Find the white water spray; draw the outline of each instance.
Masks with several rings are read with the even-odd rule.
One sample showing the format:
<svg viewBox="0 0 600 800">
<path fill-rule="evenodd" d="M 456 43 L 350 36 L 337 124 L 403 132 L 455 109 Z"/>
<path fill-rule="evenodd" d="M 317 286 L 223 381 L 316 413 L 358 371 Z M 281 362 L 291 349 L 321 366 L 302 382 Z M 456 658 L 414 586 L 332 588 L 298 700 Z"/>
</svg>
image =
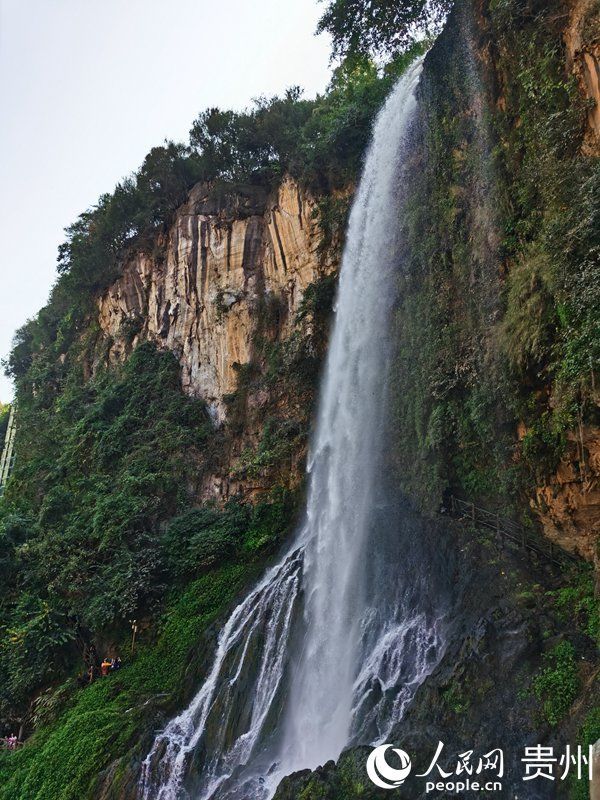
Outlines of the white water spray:
<svg viewBox="0 0 600 800">
<path fill-rule="evenodd" d="M 158 735 L 143 765 L 141 796 L 146 800 L 270 798 L 282 777 L 297 769 L 316 766 L 338 756 L 348 743 L 382 740 L 401 715 L 413 692 L 439 659 L 439 638 L 434 615 L 419 607 L 418 577 L 410 588 L 383 576 L 390 559 L 372 549 L 378 474 L 384 449 L 385 390 L 391 351 L 388 343 L 400 257 L 399 225 L 404 200 L 403 171 L 407 153 L 407 137 L 416 109 L 415 91 L 422 67 L 419 61 L 400 79 L 378 116 L 350 219 L 341 271 L 335 321 L 321 391 L 317 428 L 308 467 L 310 475 L 306 517 L 289 552 L 235 610 L 222 630 L 211 671 L 191 704 Z"/>
<path fill-rule="evenodd" d="M 311 476 L 307 508 L 307 521 L 302 536 L 305 542 L 306 640 L 300 662 L 294 669 L 284 735 L 284 750 L 289 768 L 314 767 L 338 756 L 350 737 L 354 699 L 353 685 L 361 666 L 362 631 L 367 603 L 367 561 L 370 557 L 368 541 L 375 491 L 374 483 L 383 448 L 386 379 L 391 354 L 389 340 L 398 264 L 398 233 L 403 191 L 401 183 L 405 138 L 416 107 L 415 90 L 421 70 L 420 61 L 399 81 L 376 119 L 362 177 L 350 216 L 341 271 L 336 316 L 321 393 L 317 430 L 308 469 Z"/>
</svg>

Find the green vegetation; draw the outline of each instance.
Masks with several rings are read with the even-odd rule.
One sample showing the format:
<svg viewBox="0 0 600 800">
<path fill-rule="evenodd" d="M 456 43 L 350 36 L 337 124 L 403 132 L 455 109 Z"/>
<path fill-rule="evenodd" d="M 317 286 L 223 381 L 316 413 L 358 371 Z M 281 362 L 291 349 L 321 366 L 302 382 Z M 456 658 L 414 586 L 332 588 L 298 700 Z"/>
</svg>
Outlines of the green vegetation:
<svg viewBox="0 0 600 800">
<path fill-rule="evenodd" d="M 401 306 L 398 313 L 397 416 L 400 447 L 399 468 L 408 490 L 431 509 L 448 484 L 472 499 L 519 510 L 522 496 L 555 472 L 568 440 L 566 434 L 582 424 L 599 422 L 594 395 L 596 365 L 600 362 L 600 259 L 599 163 L 581 153 L 588 110 L 574 79 L 566 75 L 561 10 L 558 0 L 539 6 L 534 15 L 519 0 L 493 0 L 487 15 L 491 40 L 497 44 L 496 72 L 501 78 L 501 101 L 495 111 L 476 115 L 478 80 L 465 69 L 455 26 L 445 31 L 429 59 L 437 84 L 423 83 L 422 94 L 427 121 L 425 151 L 406 219 L 410 263 L 401 281 Z M 518 423 L 525 424 L 520 442 L 516 436 Z"/>
<path fill-rule="evenodd" d="M 46 719 L 25 747 L 14 753 L 0 750 L 0 800 L 39 800 L 50 797 L 72 800 L 95 796 L 94 788 L 100 772 L 114 760 L 124 758 L 118 775 L 124 777 L 129 751 L 133 748 L 141 755 L 143 738 L 152 727 L 158 707 L 166 714 L 182 699 L 182 687 L 187 685 L 186 672 L 192 662 L 200 662 L 200 671 L 207 668 L 207 653 L 202 652 L 200 641 L 208 625 L 227 608 L 239 590 L 246 585 L 253 572 L 246 563 L 218 568 L 189 584 L 183 592 L 172 595 L 160 622 L 154 642 L 142 644 L 134 660 L 119 671 L 82 690 L 76 690 L 72 679 L 54 692 L 63 694 L 62 707 L 54 718 Z"/>
<path fill-rule="evenodd" d="M 281 541 L 293 518 L 297 499 L 295 494 L 277 485 L 263 500 L 255 505 L 243 504 L 236 500 L 230 502 L 222 509 L 206 505 L 200 508 L 191 508 L 171 520 L 167 528 L 165 539 L 165 548 L 170 569 L 173 575 L 193 576 L 202 570 L 228 560 L 243 560 L 245 555 L 259 551 L 263 553 L 272 551 Z"/>
<path fill-rule="evenodd" d="M 336 275 L 329 273 L 306 287 L 290 336 L 281 341 L 276 334 L 279 303 L 277 297 L 271 297 L 258 312 L 259 323 L 254 336 L 252 361 L 245 365 L 237 365 L 238 378 L 236 392 L 227 397 L 228 413 L 227 427 L 230 432 L 239 432 L 246 427 L 255 428 L 254 423 L 260 424 L 261 434 L 257 444 L 246 446 L 233 466 L 235 477 L 263 480 L 268 477 L 270 484 L 285 486 L 291 475 L 301 467 L 299 456 L 305 451 L 320 368 L 325 351 L 336 286 Z M 251 394 L 270 398 L 268 406 L 261 408 L 255 419 L 248 407 L 247 399 Z"/>
<path fill-rule="evenodd" d="M 547 411 L 543 411 L 536 416 L 530 414 L 528 418 L 532 420 L 521 442 L 521 451 L 523 458 L 531 473 L 539 481 L 543 481 L 545 476 L 555 471 L 559 464 L 566 445 L 565 422 L 557 418 L 557 416 Z"/>
<path fill-rule="evenodd" d="M 174 356 L 147 343 L 138 347 L 122 367 L 103 370 L 85 383 L 77 360 L 61 377 L 62 383 L 44 382 L 38 391 L 27 394 L 21 385 L 16 467 L 0 508 L 0 536 L 3 544 L 0 568 L 4 589 L 0 610 L 0 667 L 4 678 L 0 692 L 0 710 L 4 719 L 24 716 L 33 691 L 63 678 L 80 661 L 83 645 L 107 631 L 119 636 L 130 617 L 153 616 L 160 607 L 166 588 L 226 561 L 273 546 L 284 531 L 293 512 L 294 498 L 288 493 L 269 495 L 255 509 L 231 502 L 226 508 L 192 508 L 196 483 L 213 461 L 217 438 L 203 403 L 183 396 L 179 383 L 179 366 Z"/>
<path fill-rule="evenodd" d="M 580 681 L 575 650 L 572 644 L 563 640 L 544 656 L 542 668 L 538 675 L 533 679 L 533 692 L 542 703 L 544 716 L 550 725 L 555 726 L 565 717 L 579 693 L 580 687 Z"/>
<path fill-rule="evenodd" d="M 514 504 L 520 467 L 512 458 L 514 429 L 511 418 L 510 398 L 515 389 L 508 368 L 498 351 L 501 286 L 494 240 L 494 182 L 490 174 L 491 142 L 481 129 L 484 124 L 472 111 L 474 77 L 464 67 L 460 34 L 464 20 L 446 30 L 428 56 L 429 70 L 424 74 L 421 87 L 424 145 L 411 176 L 411 193 L 403 219 L 406 239 L 405 266 L 399 281 L 400 302 L 396 319 L 397 350 L 393 387 L 398 445 L 395 449 L 399 476 L 408 493 L 429 510 L 438 508 L 444 489 L 449 486 L 484 505 L 495 505 L 501 497 L 505 511 Z"/>
<path fill-rule="evenodd" d="M 513 19 L 517 4 L 503 0 L 494 3 L 494 31 L 506 39 L 511 55 L 511 79 L 506 89 L 509 112 L 497 119 L 498 132 L 505 150 L 507 175 L 504 250 L 510 265 L 506 293 L 504 344 L 511 370 L 524 391 L 522 403 L 517 408 L 529 428 L 521 449 L 536 479 L 554 470 L 565 446 L 564 432 L 583 420 L 595 421 L 594 370 L 600 356 L 600 333 L 597 323 L 600 306 L 600 295 L 598 291 L 600 210 L 597 187 L 600 176 L 597 160 L 583 156 L 581 149 L 587 111 L 574 78 L 565 76 L 564 65 L 566 58 L 557 24 L 557 4 L 552 2 L 544 12 L 544 25 L 520 25 Z"/>
<path fill-rule="evenodd" d="M 595 594 L 594 577 L 593 569 L 591 568 L 581 570 L 569 584 L 551 595 L 554 599 L 555 607 L 561 619 L 566 622 L 575 623 L 577 629 L 592 639 L 600 646 L 600 604 Z"/>
<path fill-rule="evenodd" d="M 335 255 L 340 252 L 346 229 L 350 208 L 351 195 L 347 194 L 337 195 L 326 195 L 320 198 L 314 213 L 317 219 L 321 233 L 318 249 L 319 254 L 323 259 L 329 254 Z"/>
<path fill-rule="evenodd" d="M 10 405 L 0 403 L 0 453 L 3 446 L 6 432 L 8 425 L 9 416 L 10 412 Z"/>
<path fill-rule="evenodd" d="M 452 0 L 406 0 L 399 2 L 392 0 L 329 0 L 328 6 L 319 23 L 318 32 L 327 31 L 332 35 L 333 52 L 336 56 L 359 52 L 383 54 L 405 50 L 414 41 L 415 35 L 425 30 L 431 35 L 437 32 L 452 5 Z"/>
<path fill-rule="evenodd" d="M 468 710 L 470 703 L 469 699 L 463 692 L 457 683 L 453 683 L 442 691 L 442 700 L 450 711 L 456 715 L 464 714 Z"/>
<path fill-rule="evenodd" d="M 284 779 L 275 796 L 275 800 L 355 800 L 375 800 L 381 796 L 381 790 L 377 789 L 367 776 L 365 770 L 366 751 L 362 750 L 353 750 L 343 753 L 335 767 L 332 762 L 306 776 L 298 773 L 292 778 Z"/>
<path fill-rule="evenodd" d="M 544 425 L 555 437 L 574 423 L 575 413 L 591 413 L 594 365 L 598 364 L 600 353 L 600 335 L 597 324 L 600 307 L 599 277 L 600 205 L 598 198 L 599 169 L 597 160 L 582 156 L 581 147 L 587 111 L 574 78 L 565 76 L 564 64 L 566 57 L 557 26 L 557 3 L 550 3 L 544 13 L 544 24 L 522 26 L 514 18 L 518 4 L 507 0 L 494 2 L 494 33 L 505 38 L 510 56 L 510 81 L 506 88 L 508 112 L 496 120 L 505 155 L 507 181 L 504 219 L 505 253 L 511 264 L 506 292 L 505 345 L 511 367 L 521 384 L 538 391 L 548 388 L 553 401 L 547 411 L 539 402 L 532 419 L 550 414 Z"/>
<path fill-rule="evenodd" d="M 261 438 L 256 449 L 246 448 L 242 453 L 238 464 L 234 470 L 237 475 L 244 475 L 250 478 L 257 478 L 266 470 L 274 467 L 290 459 L 297 449 L 298 437 L 303 435 L 303 431 L 299 429 L 295 422 L 278 419 L 266 419 Z"/>
<path fill-rule="evenodd" d="M 85 384 L 78 364 L 63 376 L 63 386 L 47 379 L 28 395 L 21 387 L 16 467 L 0 508 L 0 536 L 3 542 L 2 577 L 5 588 L 0 609 L 0 661 L 5 678 L 0 692 L 3 715 L 25 704 L 33 689 L 59 677 L 76 653 L 76 641 L 86 637 L 86 632 L 117 624 L 158 599 L 164 590 L 165 572 L 161 522 L 186 502 L 186 488 L 194 462 L 201 464 L 211 428 L 203 404 L 185 398 L 179 390 L 178 365 L 172 355 L 158 352 L 150 344 L 138 348 L 122 370 L 103 371 Z"/>
<path fill-rule="evenodd" d="M 323 327 L 327 322 L 332 311 L 337 284 L 337 275 L 331 274 L 324 276 L 318 281 L 308 285 L 304 293 L 299 307 L 298 316 L 298 321 L 302 321 L 307 318 L 310 318 L 314 324 L 319 324 Z"/>
<path fill-rule="evenodd" d="M 600 738 L 600 707 L 596 705 L 586 716 L 577 736 L 577 743 L 581 745 L 587 755 L 587 749 L 590 745 L 594 745 Z M 570 800 L 588 800 L 589 796 L 589 785 L 588 781 L 577 779 L 576 773 L 571 776 L 569 791 L 569 796 Z"/>
<path fill-rule="evenodd" d="M 381 69 L 367 56 L 354 55 L 344 60 L 334 71 L 327 93 L 312 100 L 304 100 L 298 87 L 289 90 L 283 98 L 257 99 L 253 108 L 243 112 L 208 109 L 197 118 L 190 131 L 191 158 L 200 158 L 206 165 L 205 176 L 233 184 L 252 183 L 269 186 L 275 185 L 286 172 L 313 188 L 327 190 L 338 187 L 344 188 L 349 180 L 356 178 L 370 133 L 373 118 L 393 83 L 414 56 L 415 48 L 410 53 L 400 56 Z"/>
</svg>

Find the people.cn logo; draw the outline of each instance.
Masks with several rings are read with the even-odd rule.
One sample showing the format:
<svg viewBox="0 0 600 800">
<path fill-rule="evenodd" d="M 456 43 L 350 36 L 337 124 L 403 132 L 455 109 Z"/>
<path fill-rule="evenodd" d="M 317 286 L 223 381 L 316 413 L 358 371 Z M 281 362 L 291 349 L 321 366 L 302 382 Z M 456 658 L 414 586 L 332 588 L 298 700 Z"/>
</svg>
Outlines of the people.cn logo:
<svg viewBox="0 0 600 800">
<path fill-rule="evenodd" d="M 400 749 L 394 748 L 389 744 L 385 744 L 374 749 L 368 757 L 366 767 L 368 775 L 371 781 L 377 786 L 384 789 L 392 789 L 397 788 L 403 784 L 411 771 L 411 760 L 407 753 Z M 397 755 L 400 764 L 399 768 L 391 766 L 386 759 L 386 752 L 390 749 Z"/>
</svg>

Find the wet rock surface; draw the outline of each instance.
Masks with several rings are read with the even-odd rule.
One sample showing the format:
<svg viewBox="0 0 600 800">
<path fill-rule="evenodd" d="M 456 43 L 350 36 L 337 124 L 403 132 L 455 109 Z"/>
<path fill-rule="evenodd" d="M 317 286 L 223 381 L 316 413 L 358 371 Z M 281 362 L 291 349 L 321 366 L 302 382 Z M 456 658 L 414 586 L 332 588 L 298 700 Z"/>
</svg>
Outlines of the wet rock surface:
<svg viewBox="0 0 600 800">
<path fill-rule="evenodd" d="M 403 787 L 390 791 L 378 790 L 367 777 L 365 764 L 372 747 L 355 747 L 343 753 L 336 765 L 331 762 L 314 771 L 302 771 L 282 780 L 274 800 L 301 800 L 399 797 L 414 800 L 424 797 L 447 798 L 446 792 L 425 792 L 425 778 L 413 777 L 428 770 L 440 740 L 445 745 L 439 764 L 453 774 L 459 754 L 474 750 L 472 761 L 498 747 L 504 751 L 505 769 L 502 797 L 542 800 L 569 796 L 567 783 L 543 781 L 523 783 L 524 768 L 520 761 L 526 746 L 544 745 L 554 747 L 557 753 L 563 752 L 567 743 L 573 744 L 583 711 L 598 693 L 596 648 L 593 642 L 584 635 L 574 635 L 569 624 L 557 619 L 544 602 L 545 593 L 560 588 L 566 577 L 544 563 L 529 561 L 521 552 L 501 549 L 493 539 L 460 521 L 441 524 L 439 534 L 449 539 L 459 556 L 452 569 L 457 595 L 447 649 L 438 666 L 418 690 L 403 719 L 394 728 L 387 742 L 408 752 L 413 762 L 412 775 Z M 531 678 L 540 668 L 545 651 L 567 636 L 575 643 L 583 675 L 588 679 L 581 706 L 554 729 L 546 722 L 539 702 L 531 689 Z M 442 780 L 435 768 L 432 780 Z"/>
</svg>

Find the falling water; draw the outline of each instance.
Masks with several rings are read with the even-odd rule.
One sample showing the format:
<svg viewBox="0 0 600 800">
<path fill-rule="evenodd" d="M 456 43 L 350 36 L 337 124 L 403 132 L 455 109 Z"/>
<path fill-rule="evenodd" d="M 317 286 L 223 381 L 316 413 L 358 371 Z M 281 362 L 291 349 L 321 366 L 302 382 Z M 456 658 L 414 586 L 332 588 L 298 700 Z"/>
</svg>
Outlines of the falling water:
<svg viewBox="0 0 600 800">
<path fill-rule="evenodd" d="M 392 352 L 389 342 L 398 271 L 401 267 L 400 219 L 404 200 L 404 167 L 409 149 L 409 133 L 416 109 L 415 91 L 422 68 L 419 60 L 400 79 L 377 117 L 361 180 L 350 217 L 340 279 L 335 319 L 320 396 L 318 422 L 308 466 L 310 481 L 305 519 L 290 550 L 233 612 L 221 632 L 212 668 L 190 706 L 159 732 L 142 768 L 141 795 L 145 800 L 270 798 L 282 776 L 300 768 L 314 767 L 338 756 L 347 744 L 383 741 L 419 685 L 440 657 L 439 612 L 428 602 L 427 579 L 405 566 L 411 560 L 402 551 L 401 522 L 392 537 L 387 535 L 396 511 L 387 505 L 382 486 L 386 384 Z"/>
</svg>

